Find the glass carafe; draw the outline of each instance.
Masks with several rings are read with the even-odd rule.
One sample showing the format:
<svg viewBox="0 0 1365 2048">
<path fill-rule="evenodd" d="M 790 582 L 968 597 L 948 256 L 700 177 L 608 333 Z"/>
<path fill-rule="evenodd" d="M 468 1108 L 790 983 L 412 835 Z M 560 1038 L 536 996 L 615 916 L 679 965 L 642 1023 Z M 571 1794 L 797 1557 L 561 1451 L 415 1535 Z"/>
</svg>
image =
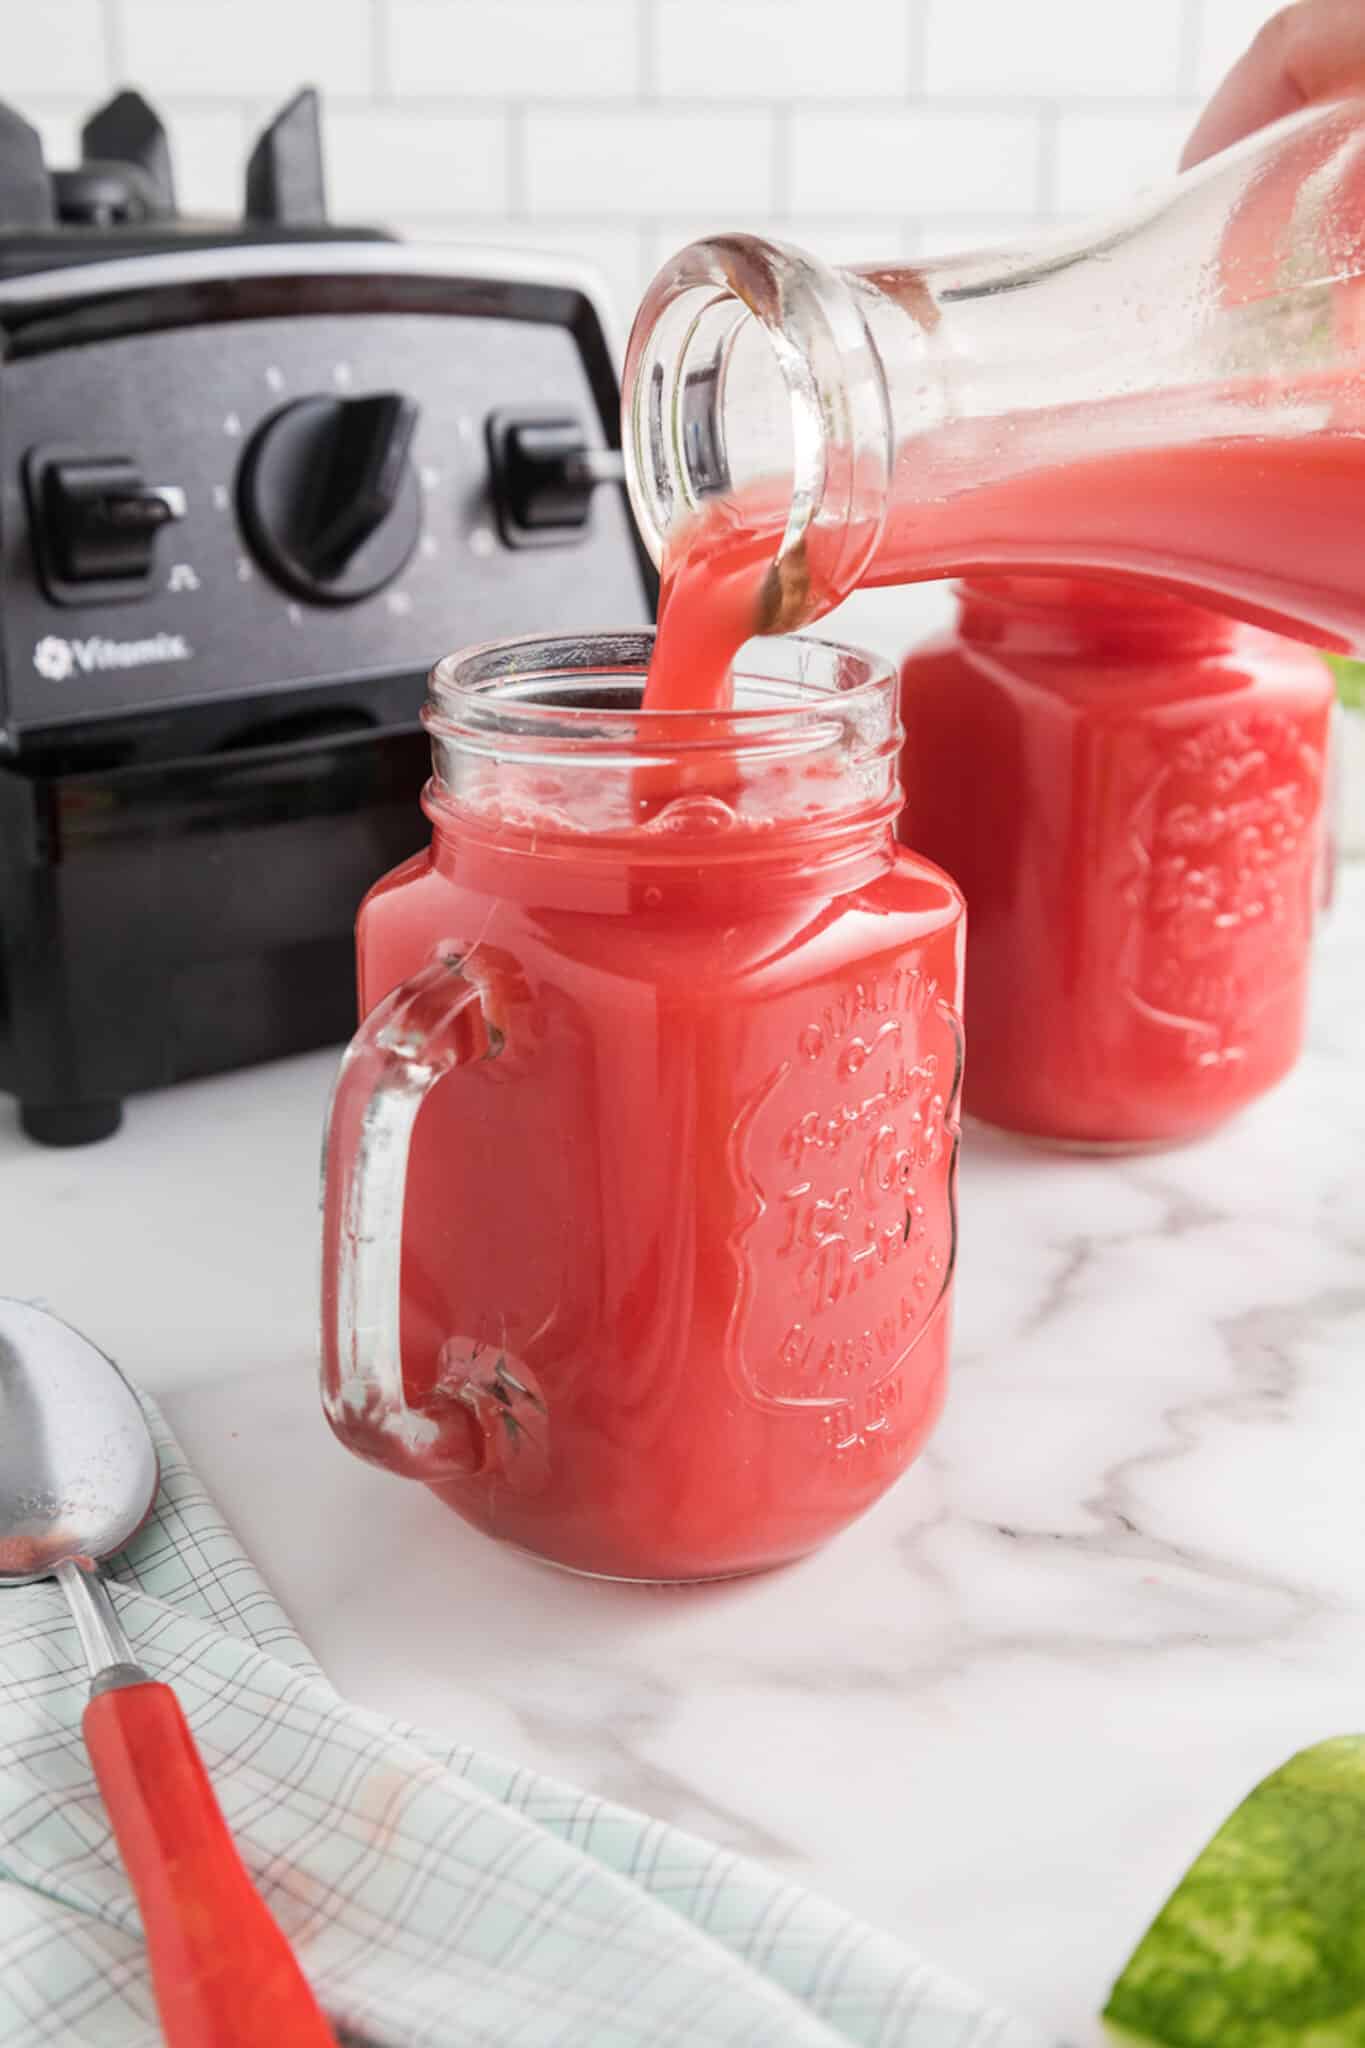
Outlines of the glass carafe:
<svg viewBox="0 0 1365 2048">
<path fill-rule="evenodd" d="M 433 744 L 432 848 L 375 885 L 357 925 L 362 1025 L 342 1068 L 329 1125 L 325 1219 L 324 1405 L 336 1433 L 357 1453 L 417 1480 L 486 1532 L 580 1572 L 656 1580 L 709 1578 L 774 1565 L 809 1551 L 873 1503 L 904 1470 L 931 1430 L 944 1392 L 953 1255 L 963 909 L 954 885 L 893 840 L 900 732 L 891 666 L 820 642 L 773 641 L 736 677 L 735 706 L 723 715 L 639 709 L 651 635 L 637 633 L 487 647 L 438 665 L 426 717 Z"/>
<path fill-rule="evenodd" d="M 775 563 L 754 630 L 783 631 L 816 618 L 856 586 L 994 571 L 1077 569 L 1150 580 L 1327 646 L 1365 645 L 1365 99 L 1308 109 L 1169 184 L 1125 217 L 1024 247 L 917 265 L 828 269 L 795 249 L 739 235 L 693 244 L 664 268 L 646 294 L 629 344 L 623 396 L 628 480 L 641 532 L 654 555 L 711 501 L 744 498 L 773 526 Z"/>
</svg>

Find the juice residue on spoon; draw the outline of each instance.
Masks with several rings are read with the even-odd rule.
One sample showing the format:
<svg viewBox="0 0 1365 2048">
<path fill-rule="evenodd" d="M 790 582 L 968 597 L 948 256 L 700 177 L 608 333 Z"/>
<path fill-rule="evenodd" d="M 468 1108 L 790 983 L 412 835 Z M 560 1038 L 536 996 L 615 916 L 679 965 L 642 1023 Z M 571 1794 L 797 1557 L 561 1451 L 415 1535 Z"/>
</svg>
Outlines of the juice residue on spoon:
<svg viewBox="0 0 1365 2048">
<path fill-rule="evenodd" d="M 46 1554 L 44 1547 L 31 1537 L 17 1535 L 0 1539 L 0 1576 L 33 1574 L 42 1567 Z"/>
</svg>

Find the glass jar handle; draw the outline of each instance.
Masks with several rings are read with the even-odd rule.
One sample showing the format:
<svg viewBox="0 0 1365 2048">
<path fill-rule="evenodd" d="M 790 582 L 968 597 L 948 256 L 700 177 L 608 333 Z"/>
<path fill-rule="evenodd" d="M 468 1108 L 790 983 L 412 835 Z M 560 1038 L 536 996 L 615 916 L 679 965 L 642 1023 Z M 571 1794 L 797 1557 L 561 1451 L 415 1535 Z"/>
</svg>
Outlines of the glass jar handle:
<svg viewBox="0 0 1365 2048">
<path fill-rule="evenodd" d="M 498 1054 L 504 1041 L 488 1019 L 485 993 L 469 975 L 467 963 L 452 945 L 440 945 L 428 965 L 397 987 L 368 1014 L 343 1057 L 329 1108 L 324 1146 L 323 1219 L 323 1406 L 333 1430 L 350 1449 L 374 1463 L 426 1482 L 479 1469 L 483 1437 L 472 1409 L 456 1394 L 447 1399 L 441 1417 L 408 1406 L 400 1342 L 402 1223 L 411 1137 L 419 1110 L 433 1087 L 455 1069 Z"/>
</svg>

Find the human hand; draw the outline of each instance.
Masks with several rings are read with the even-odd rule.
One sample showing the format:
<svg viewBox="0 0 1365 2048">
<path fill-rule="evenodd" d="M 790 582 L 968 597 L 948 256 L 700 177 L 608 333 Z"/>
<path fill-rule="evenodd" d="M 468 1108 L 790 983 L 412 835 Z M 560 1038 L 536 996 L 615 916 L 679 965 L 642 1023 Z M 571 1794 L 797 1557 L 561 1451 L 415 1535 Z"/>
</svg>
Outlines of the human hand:
<svg viewBox="0 0 1365 2048">
<path fill-rule="evenodd" d="M 1308 105 L 1365 87 L 1365 0 L 1297 0 L 1271 17 L 1223 81 L 1204 110 L 1182 153 L 1181 168 L 1188 168 L 1273 121 Z"/>
</svg>

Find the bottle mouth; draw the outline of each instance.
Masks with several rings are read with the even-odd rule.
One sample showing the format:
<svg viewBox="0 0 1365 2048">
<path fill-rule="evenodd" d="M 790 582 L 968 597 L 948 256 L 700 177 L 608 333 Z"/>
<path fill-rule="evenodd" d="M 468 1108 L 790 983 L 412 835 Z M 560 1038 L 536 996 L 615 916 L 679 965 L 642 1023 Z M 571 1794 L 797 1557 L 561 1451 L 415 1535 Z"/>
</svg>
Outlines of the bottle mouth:
<svg viewBox="0 0 1365 2048">
<path fill-rule="evenodd" d="M 744 235 L 723 235 L 687 246 L 660 270 L 645 294 L 628 343 L 622 390 L 623 440 L 629 496 L 642 537 L 656 565 L 688 525 L 719 500 L 773 529 L 774 565 L 761 631 L 782 634 L 821 616 L 857 585 L 880 537 L 891 479 L 893 443 L 885 382 L 854 277 L 831 270 L 794 248 Z"/>
<path fill-rule="evenodd" d="M 734 667 L 734 706 L 721 711 L 648 710 L 642 700 L 654 633 L 635 630 L 549 639 L 530 637 L 482 645 L 446 657 L 432 670 L 423 721 L 432 743 L 431 810 L 550 829 L 593 832 L 679 830 L 687 820 L 711 834 L 740 825 L 812 823 L 899 803 L 897 771 L 901 733 L 894 666 L 875 654 L 807 637 L 751 643 Z"/>
</svg>

